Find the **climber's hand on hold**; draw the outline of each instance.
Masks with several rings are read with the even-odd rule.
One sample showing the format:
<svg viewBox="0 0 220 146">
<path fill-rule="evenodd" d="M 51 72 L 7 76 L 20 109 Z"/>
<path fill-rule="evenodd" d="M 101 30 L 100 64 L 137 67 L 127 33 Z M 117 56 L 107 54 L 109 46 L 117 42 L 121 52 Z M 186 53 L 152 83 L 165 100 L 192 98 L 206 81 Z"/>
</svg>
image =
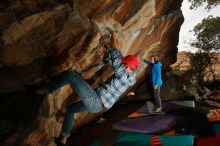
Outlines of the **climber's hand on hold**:
<svg viewBox="0 0 220 146">
<path fill-rule="evenodd" d="M 105 46 L 104 46 L 106 50 L 106 52 L 104 56 L 103 62 L 105 63 L 103 64 L 111 64 L 111 58 L 110 51 L 109 47 Z"/>
</svg>

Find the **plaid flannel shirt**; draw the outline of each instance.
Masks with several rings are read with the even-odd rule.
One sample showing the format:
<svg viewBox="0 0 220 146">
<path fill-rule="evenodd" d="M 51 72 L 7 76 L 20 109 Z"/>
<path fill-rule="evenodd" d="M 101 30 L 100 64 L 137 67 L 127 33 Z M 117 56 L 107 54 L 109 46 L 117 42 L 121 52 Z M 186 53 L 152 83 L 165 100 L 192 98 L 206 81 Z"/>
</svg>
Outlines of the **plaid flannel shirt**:
<svg viewBox="0 0 220 146">
<path fill-rule="evenodd" d="M 109 107 L 110 109 L 113 105 L 118 99 L 128 88 L 136 83 L 136 81 L 135 74 L 127 72 L 125 67 L 123 63 L 122 62 L 122 55 L 119 50 L 118 50 L 114 48 L 110 48 L 109 51 L 111 57 L 113 70 L 114 70 L 114 74 L 103 84 L 96 88 L 95 90 L 98 96 L 100 96 L 105 107 L 109 109 Z"/>
</svg>

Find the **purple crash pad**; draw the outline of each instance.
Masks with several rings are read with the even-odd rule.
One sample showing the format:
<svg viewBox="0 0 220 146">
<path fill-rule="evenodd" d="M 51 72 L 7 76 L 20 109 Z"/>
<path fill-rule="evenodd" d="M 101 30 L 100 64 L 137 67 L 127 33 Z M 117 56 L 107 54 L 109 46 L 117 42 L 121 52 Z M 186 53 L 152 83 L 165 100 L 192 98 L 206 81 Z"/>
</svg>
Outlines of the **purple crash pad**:
<svg viewBox="0 0 220 146">
<path fill-rule="evenodd" d="M 166 114 L 164 115 L 146 115 L 138 117 L 129 117 L 113 125 L 112 128 L 115 130 L 132 132 L 147 133 L 157 133 L 161 131 L 172 129 L 176 124 L 176 116 L 171 114 Z M 162 102 L 163 111 L 167 113 L 168 112 L 173 110 L 177 110 L 186 107 L 169 102 Z M 147 106 L 147 104 L 145 104 L 136 112 L 143 114 L 149 114 Z"/>
<path fill-rule="evenodd" d="M 175 126 L 175 122 L 176 122 L 175 116 L 171 115 L 164 115 L 148 116 L 149 115 L 145 116 L 132 118 L 128 118 L 124 120 L 120 121 L 120 122 L 113 125 L 113 129 L 116 130 L 132 132 L 147 133 L 157 133 L 164 130 L 167 130 Z"/>
</svg>

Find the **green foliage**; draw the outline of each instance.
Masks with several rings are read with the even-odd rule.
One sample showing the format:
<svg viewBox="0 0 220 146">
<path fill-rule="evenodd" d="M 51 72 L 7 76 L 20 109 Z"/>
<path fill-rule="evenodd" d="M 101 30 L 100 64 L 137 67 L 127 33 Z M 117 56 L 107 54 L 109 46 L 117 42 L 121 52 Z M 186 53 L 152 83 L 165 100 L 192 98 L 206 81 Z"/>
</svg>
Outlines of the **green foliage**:
<svg viewBox="0 0 220 146">
<path fill-rule="evenodd" d="M 204 78 L 207 73 L 212 71 L 211 68 L 215 61 L 215 53 L 211 52 L 205 52 L 200 50 L 200 51 L 197 52 L 191 55 L 190 60 L 190 64 L 191 66 L 189 70 L 187 70 L 186 74 L 185 74 L 187 78 L 188 78 L 193 81 L 195 81 L 199 84 L 203 82 Z"/>
<path fill-rule="evenodd" d="M 220 3 L 220 0 L 189 0 L 187 1 L 191 2 L 190 10 L 191 9 L 196 9 L 201 6 L 205 3 L 207 3 L 206 9 L 210 10 L 210 9 L 214 7 Z"/>
<path fill-rule="evenodd" d="M 196 36 L 196 40 L 190 43 L 191 45 L 192 46 L 201 49 L 205 51 L 214 51 L 212 50 L 216 51 L 220 49 L 220 17 L 218 17 L 208 16 L 208 17 L 203 19 L 201 23 L 199 23 L 194 27 L 193 32 L 194 30 L 194 35 Z"/>
<path fill-rule="evenodd" d="M 190 66 L 191 66 L 185 75 L 190 79 L 197 82 L 199 84 L 203 82 L 204 78 L 208 73 L 213 74 L 213 72 L 211 68 L 215 63 L 216 59 L 215 56 L 215 52 L 218 52 L 220 48 L 220 17 L 207 16 L 209 17 L 203 19 L 202 22 L 198 23 L 194 28 L 193 31 L 196 38 L 196 39 L 191 42 L 190 44 L 191 46 L 199 49 L 199 51 L 194 54 L 190 57 Z M 210 9 L 220 3 L 220 0 L 187 0 L 192 3 L 191 7 L 189 8 L 194 9 L 195 9 L 201 6 L 205 3 L 209 3 L 208 4 L 205 9 Z"/>
<path fill-rule="evenodd" d="M 218 52 L 220 48 L 220 17 L 207 16 L 209 17 L 203 19 L 201 23 L 199 23 L 195 26 L 193 30 L 196 37 L 196 38 L 197 39 L 190 43 L 190 45 L 199 49 L 199 51 L 194 54 L 190 57 L 190 63 L 191 67 L 190 68 L 186 73 L 187 77 L 188 77 L 192 80 L 196 81 L 199 84 L 203 82 L 205 76 L 209 73 L 209 74 L 213 74 L 213 72 L 211 68 L 215 63 L 216 59 L 215 56 L 216 52 Z"/>
</svg>

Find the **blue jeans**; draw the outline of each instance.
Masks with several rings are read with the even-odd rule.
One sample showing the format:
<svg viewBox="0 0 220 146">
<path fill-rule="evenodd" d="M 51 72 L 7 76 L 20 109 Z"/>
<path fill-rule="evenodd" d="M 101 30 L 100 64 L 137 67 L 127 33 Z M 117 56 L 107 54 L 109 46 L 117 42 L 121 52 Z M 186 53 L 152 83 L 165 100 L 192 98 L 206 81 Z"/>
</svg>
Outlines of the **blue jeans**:
<svg viewBox="0 0 220 146">
<path fill-rule="evenodd" d="M 102 108 L 101 98 L 97 96 L 96 92 L 92 89 L 90 85 L 76 72 L 72 70 L 66 72 L 60 76 L 50 81 L 45 87 L 46 90 L 50 93 L 59 88 L 67 84 L 70 84 L 72 88 L 80 98 L 82 100 L 76 103 L 71 103 L 67 108 L 65 116 L 61 134 L 66 137 L 69 137 L 73 124 L 74 117 L 74 113 L 83 112 L 99 112 Z"/>
</svg>

